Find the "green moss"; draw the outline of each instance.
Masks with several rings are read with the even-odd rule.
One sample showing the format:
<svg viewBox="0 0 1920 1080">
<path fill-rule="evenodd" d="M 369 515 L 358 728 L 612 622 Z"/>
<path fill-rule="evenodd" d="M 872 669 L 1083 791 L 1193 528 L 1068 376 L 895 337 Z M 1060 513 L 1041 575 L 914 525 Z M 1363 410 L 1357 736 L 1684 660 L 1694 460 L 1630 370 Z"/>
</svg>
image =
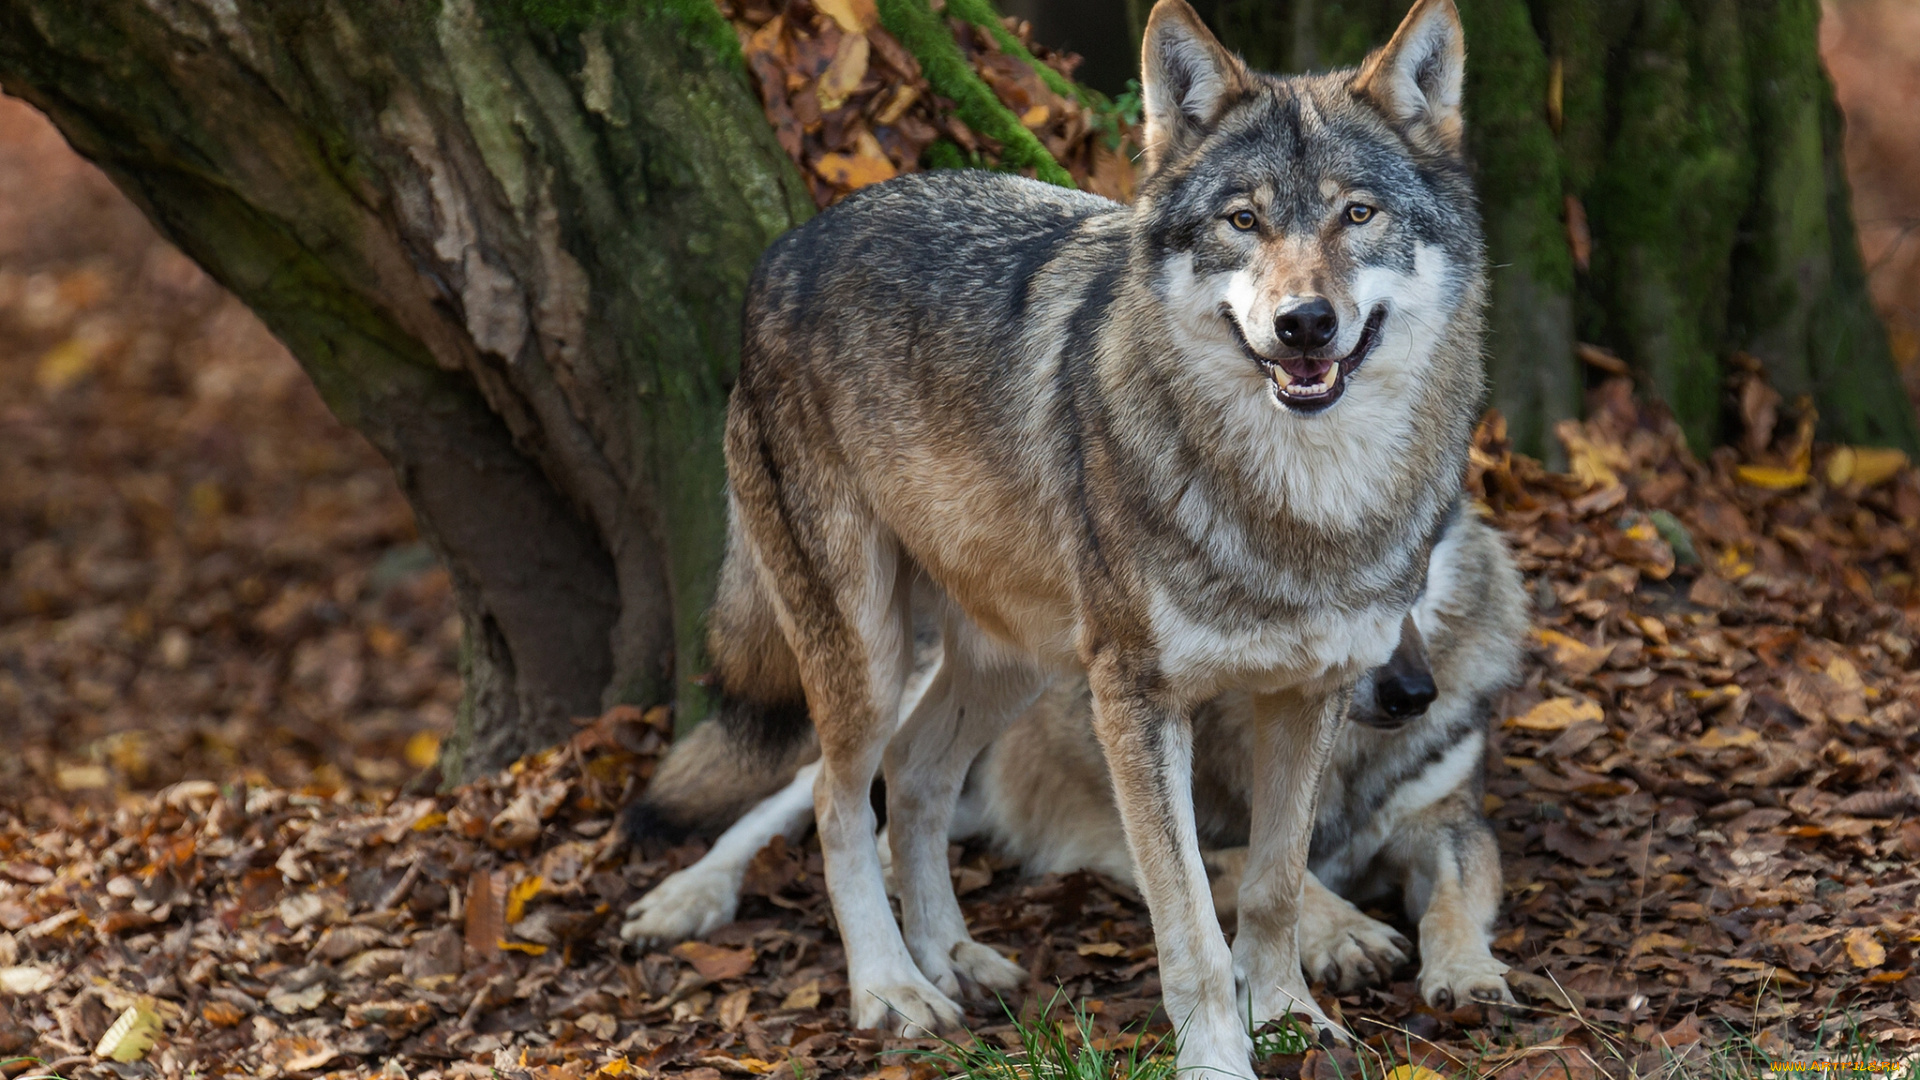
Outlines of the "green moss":
<svg viewBox="0 0 1920 1080">
<path fill-rule="evenodd" d="M 575 32 L 637 17 L 676 27 L 688 43 L 743 70 L 744 62 L 736 35 L 711 0 L 482 0 L 490 20 L 534 25 L 556 32 Z"/>
<path fill-rule="evenodd" d="M 1032 168 L 1039 179 L 1064 187 L 1075 187 L 1070 175 L 1010 110 L 1006 108 L 972 69 L 942 19 L 931 11 L 925 0 L 877 0 L 883 24 L 920 61 L 933 91 L 954 101 L 960 118 L 976 131 L 1002 143 L 1001 164 L 1008 169 Z"/>
</svg>

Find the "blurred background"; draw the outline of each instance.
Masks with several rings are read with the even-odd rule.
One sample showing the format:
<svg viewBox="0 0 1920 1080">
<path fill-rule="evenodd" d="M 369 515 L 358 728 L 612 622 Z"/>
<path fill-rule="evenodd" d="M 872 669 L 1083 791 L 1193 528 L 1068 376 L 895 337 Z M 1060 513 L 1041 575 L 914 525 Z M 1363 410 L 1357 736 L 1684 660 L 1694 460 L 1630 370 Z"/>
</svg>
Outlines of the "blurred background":
<svg viewBox="0 0 1920 1080">
<path fill-rule="evenodd" d="M 0 97 L 0 630 L 0 738 L 0 785 L 44 782 L 76 797 L 237 771 L 326 793 L 345 785 L 391 786 L 430 763 L 460 701 L 459 626 L 447 578 L 417 537 L 412 516 L 381 456 L 331 415 L 297 364 L 247 310 L 156 234 L 141 214 L 30 106 Z M 1908 394 L 1920 401 L 1920 5 L 1908 0 L 1830 0 L 1820 25 L 1820 50 L 1846 118 L 1845 159 L 1863 266 Z M 1113 0 L 1010 0 L 1005 11 L 1032 24 L 1032 39 L 1084 55 L 1076 77 L 1109 94 L 1122 94 L 1133 73 L 1131 14 Z"/>
</svg>

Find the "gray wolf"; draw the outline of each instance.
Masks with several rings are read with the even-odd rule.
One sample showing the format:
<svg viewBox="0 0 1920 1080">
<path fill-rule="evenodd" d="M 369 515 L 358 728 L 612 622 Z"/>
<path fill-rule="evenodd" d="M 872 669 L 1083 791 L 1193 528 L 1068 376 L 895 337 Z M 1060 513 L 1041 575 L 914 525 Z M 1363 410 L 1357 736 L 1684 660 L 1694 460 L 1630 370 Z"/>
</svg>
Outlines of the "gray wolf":
<svg viewBox="0 0 1920 1080">
<path fill-rule="evenodd" d="M 1018 967 L 968 937 L 944 859 L 949 822 L 970 762 L 1062 671 L 1084 671 L 1136 878 L 1151 913 L 1181 1069 L 1247 1075 L 1251 1043 L 1246 1024 L 1292 1012 L 1334 1029 L 1306 992 L 1295 941 L 1315 793 L 1355 679 L 1390 657 L 1462 478 L 1467 444 L 1483 392 L 1484 253 L 1461 138 L 1462 31 L 1451 0 L 1419 0 L 1391 41 L 1357 69 L 1283 80 L 1251 71 L 1219 45 L 1183 0 L 1159 0 L 1143 40 L 1144 172 L 1130 206 L 997 173 L 912 173 L 859 192 L 772 244 L 748 287 L 740 371 L 726 419 L 730 533 L 710 633 L 723 723 L 742 747 L 802 738 L 809 718 L 822 752 L 813 801 L 832 905 L 847 953 L 855 1024 L 931 1031 L 958 1025 L 961 982 L 999 990 L 1022 981 Z M 1190 794 L 1194 708 L 1230 689 L 1249 693 L 1254 716 L 1248 853 L 1231 951 L 1216 924 Z M 909 715 L 901 715 L 917 580 L 934 600 L 942 661 Z M 901 923 L 891 918 L 867 794 L 883 763 Z"/>
<path fill-rule="evenodd" d="M 1353 904 L 1400 894 L 1420 939 L 1419 991 L 1431 1006 L 1512 999 L 1487 941 L 1502 889 L 1497 844 L 1480 810 L 1485 736 L 1492 698 L 1515 678 L 1529 608 L 1517 572 L 1500 536 L 1466 510 L 1448 528 L 1432 555 L 1427 585 L 1393 659 L 1363 676 L 1323 778 L 1297 938 L 1307 977 L 1343 991 L 1385 979 L 1407 958 L 1408 944 L 1395 932 Z M 1053 685 L 973 764 L 951 827 L 950 839 L 981 837 L 1032 874 L 1094 869 L 1130 883 L 1131 865 L 1100 749 L 1092 735 L 1084 680 L 1064 677 Z M 630 907 L 623 937 L 658 942 L 702 935 L 734 917 L 747 862 L 777 833 L 797 838 L 812 821 L 810 767 L 724 832 L 705 858 L 671 876 Z M 1249 827 L 1247 752 L 1254 717 L 1246 694 L 1226 694 L 1202 707 L 1195 721 L 1195 812 L 1221 920 L 1234 913 Z M 683 820 L 714 802 L 711 790 L 737 791 L 753 782 L 702 747 L 725 743 L 716 728 L 689 737 L 673 750 L 717 765 L 675 787 L 652 789 L 648 797 L 671 804 Z M 1422 704 L 1425 710 L 1401 727 L 1394 723 Z"/>
</svg>

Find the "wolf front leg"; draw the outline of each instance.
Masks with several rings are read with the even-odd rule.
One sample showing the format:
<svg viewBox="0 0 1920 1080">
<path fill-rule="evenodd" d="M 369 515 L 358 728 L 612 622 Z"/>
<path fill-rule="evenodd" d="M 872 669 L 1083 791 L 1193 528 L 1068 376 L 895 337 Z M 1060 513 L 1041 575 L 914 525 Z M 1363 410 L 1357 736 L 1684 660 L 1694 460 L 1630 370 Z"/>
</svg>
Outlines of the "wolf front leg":
<svg viewBox="0 0 1920 1080">
<path fill-rule="evenodd" d="M 1236 1009 L 1232 959 L 1214 912 L 1207 875 L 1200 854 L 1192 800 L 1192 729 L 1186 714 L 1167 699 L 1160 673 L 1130 667 L 1119 657 L 1101 656 L 1089 668 L 1095 730 L 1104 751 L 1138 883 L 1150 909 L 1158 953 L 1165 1008 L 1177 1034 L 1177 1066 L 1183 1080 L 1213 1080 L 1251 1076 L 1251 1038 Z"/>
<path fill-rule="evenodd" d="M 1404 829 L 1386 855 L 1404 868 L 1408 914 L 1418 919 L 1421 968 L 1417 987 L 1429 1005 L 1442 1008 L 1455 1007 L 1471 1001 L 1510 1005 L 1514 1000 L 1504 978 L 1508 967 L 1491 954 L 1489 943 L 1502 892 L 1499 850 L 1494 834 L 1481 813 L 1478 784 L 1468 785 L 1429 809 L 1418 826 Z"/>
<path fill-rule="evenodd" d="M 1249 854 L 1241 882 L 1237 933 L 1232 949 L 1236 973 L 1245 992 L 1242 1014 L 1257 1023 L 1292 1014 L 1342 1038 L 1348 1035 L 1325 1015 L 1309 993 L 1303 974 L 1297 937 L 1320 779 L 1346 708 L 1349 690 L 1343 686 L 1336 691 L 1290 692 L 1255 697 L 1256 714 Z"/>
</svg>

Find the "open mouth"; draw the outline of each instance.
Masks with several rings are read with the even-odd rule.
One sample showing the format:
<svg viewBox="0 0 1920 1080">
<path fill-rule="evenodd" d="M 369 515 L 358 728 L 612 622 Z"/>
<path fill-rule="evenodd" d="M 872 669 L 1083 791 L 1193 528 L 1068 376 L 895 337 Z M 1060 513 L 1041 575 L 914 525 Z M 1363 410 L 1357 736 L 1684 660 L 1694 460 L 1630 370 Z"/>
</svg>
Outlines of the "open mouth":
<svg viewBox="0 0 1920 1080">
<path fill-rule="evenodd" d="M 1267 358 L 1253 351 L 1242 336 L 1241 343 L 1248 355 L 1257 362 L 1270 381 L 1275 401 L 1292 411 L 1307 414 L 1320 413 L 1342 398 L 1347 380 L 1363 363 L 1376 344 L 1387 314 L 1385 304 L 1373 308 L 1352 351 L 1327 363 L 1325 358 L 1301 358 L 1290 363 L 1312 369 L 1324 363 L 1325 367 L 1309 374 L 1288 370 L 1289 362 Z"/>
</svg>

